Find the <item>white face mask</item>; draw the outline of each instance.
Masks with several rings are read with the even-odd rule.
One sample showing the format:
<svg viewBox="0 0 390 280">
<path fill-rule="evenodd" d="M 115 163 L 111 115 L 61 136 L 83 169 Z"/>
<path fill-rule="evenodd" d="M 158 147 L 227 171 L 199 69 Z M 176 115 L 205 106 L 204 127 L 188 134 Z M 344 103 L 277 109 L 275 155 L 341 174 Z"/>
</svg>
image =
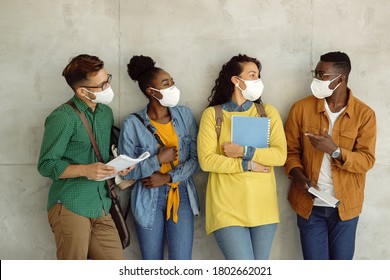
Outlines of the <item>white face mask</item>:
<svg viewBox="0 0 390 280">
<path fill-rule="evenodd" d="M 85 95 L 85 97 L 94 103 L 99 103 L 107 105 L 111 103 L 114 97 L 114 93 L 112 90 L 111 86 L 106 89 L 102 91 L 98 92 L 94 92 L 87 90 L 89 89 L 82 88 L 86 91 L 94 95 L 95 95 L 96 99 L 92 99 Z"/>
<path fill-rule="evenodd" d="M 238 78 L 244 82 L 246 86 L 245 90 L 241 89 L 238 84 L 236 84 L 236 88 L 237 86 L 241 91 L 244 98 L 251 101 L 254 101 L 260 98 L 263 92 L 264 86 L 261 79 L 253 80 L 244 80 L 238 77 Z"/>
<path fill-rule="evenodd" d="M 180 99 L 180 91 L 175 85 L 172 86 L 168 88 L 159 90 L 151 87 L 154 90 L 158 91 L 162 94 L 163 98 L 159 99 L 153 95 L 152 96 L 158 100 L 162 106 L 169 107 L 173 107 L 177 105 Z"/>
<path fill-rule="evenodd" d="M 333 90 L 329 88 L 330 83 L 331 83 L 341 75 L 338 75 L 337 77 L 331 80 L 329 80 L 325 81 L 314 78 L 311 84 L 311 89 L 312 93 L 316 98 L 321 99 L 327 98 L 333 94 L 334 90 L 336 90 L 341 83 L 338 84 Z"/>
</svg>

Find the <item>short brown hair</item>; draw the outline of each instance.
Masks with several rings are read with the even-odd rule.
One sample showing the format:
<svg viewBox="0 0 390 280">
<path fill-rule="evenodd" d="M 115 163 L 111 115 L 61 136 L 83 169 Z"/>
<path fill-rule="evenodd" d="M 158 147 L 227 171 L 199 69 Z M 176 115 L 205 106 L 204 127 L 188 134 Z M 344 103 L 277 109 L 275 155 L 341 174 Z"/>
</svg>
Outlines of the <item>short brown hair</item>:
<svg viewBox="0 0 390 280">
<path fill-rule="evenodd" d="M 71 59 L 68 65 L 64 69 L 62 74 L 65 78 L 69 86 L 73 89 L 75 89 L 75 85 L 80 82 L 87 80 L 90 75 L 96 73 L 104 67 L 104 62 L 100 60 L 97 56 L 93 56 L 85 54 L 81 54 Z"/>
</svg>

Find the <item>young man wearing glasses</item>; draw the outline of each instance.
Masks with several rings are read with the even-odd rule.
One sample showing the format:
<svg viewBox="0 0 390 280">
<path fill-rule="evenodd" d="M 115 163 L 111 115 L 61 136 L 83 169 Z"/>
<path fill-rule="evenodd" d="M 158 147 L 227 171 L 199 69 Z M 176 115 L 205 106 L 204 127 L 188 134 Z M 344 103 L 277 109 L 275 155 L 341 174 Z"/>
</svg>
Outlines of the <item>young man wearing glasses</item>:
<svg viewBox="0 0 390 280">
<path fill-rule="evenodd" d="M 351 89 L 347 87 L 348 77 L 351 70 L 350 58 L 343 52 L 331 52 L 321 56 L 315 70 L 312 71 L 314 79 L 311 84 L 311 89 L 313 96 L 307 97 L 292 106 L 285 127 L 288 151 L 285 169 L 286 173 L 292 180 L 288 197 L 291 207 L 297 212 L 297 222 L 300 232 L 301 243 L 304 259 L 353 259 L 355 244 L 355 238 L 359 215 L 362 211 L 366 173 L 373 167 L 375 160 L 376 130 L 376 119 L 374 111 L 361 101 L 353 96 Z M 314 197 L 308 192 L 309 186 L 336 197 L 340 202 L 339 207 L 332 207 L 320 199 Z"/>
<path fill-rule="evenodd" d="M 46 118 L 44 134 L 38 164 L 38 170 L 42 176 L 48 177 L 53 180 L 49 192 L 47 205 L 49 222 L 55 237 L 58 259 L 87 259 L 87 257 L 94 259 L 124 259 L 124 254 L 116 227 L 109 213 L 111 201 L 104 181 L 95 181 L 116 173 L 116 169 L 98 161 L 86 129 L 76 111 L 69 104 L 62 104 Z M 113 100 L 114 94 L 110 86 L 111 75 L 106 72 L 103 62 L 97 57 L 84 54 L 73 58 L 65 68 L 62 73 L 75 95 L 71 99 L 80 111 L 84 113 L 93 132 L 103 160 L 107 162 L 109 158 L 110 133 L 113 122 L 113 114 L 111 108 L 107 105 Z M 126 171 L 119 174 L 123 175 L 130 170 Z"/>
</svg>

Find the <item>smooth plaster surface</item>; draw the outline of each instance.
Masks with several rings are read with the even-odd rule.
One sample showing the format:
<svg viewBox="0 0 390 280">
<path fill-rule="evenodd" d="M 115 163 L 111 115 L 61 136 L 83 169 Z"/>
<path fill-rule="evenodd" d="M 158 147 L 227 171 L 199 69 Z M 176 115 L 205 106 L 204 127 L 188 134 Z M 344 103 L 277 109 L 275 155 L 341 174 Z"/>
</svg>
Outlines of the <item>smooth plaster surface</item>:
<svg viewBox="0 0 390 280">
<path fill-rule="evenodd" d="M 137 111 L 146 104 L 146 100 L 134 82 L 127 77 L 126 66 L 131 56 L 139 54 L 148 55 L 173 76 L 182 93 L 181 104 L 190 106 L 198 121 L 222 64 L 238 53 L 242 53 L 259 58 L 263 65 L 262 78 L 265 85 L 263 100 L 276 106 L 284 121 L 292 104 L 310 93 L 311 71 L 322 53 L 339 50 L 348 53 L 353 64 L 349 84 L 355 95 L 374 109 L 377 115 L 378 132 L 376 164 L 367 176 L 365 204 L 358 226 L 355 259 L 390 259 L 389 233 L 390 229 L 390 150 L 389 146 L 390 136 L 389 121 L 390 55 L 389 19 L 390 1 L 380 0 L 337 0 L 275 0 L 211 1 L 207 0 L 191 1 L 171 0 L 167 1 L 83 0 L 34 1 L 30 0 L 0 1 L 0 96 L 1 100 L 0 147 L 0 259 L 55 259 L 54 239 L 47 221 L 46 204 L 50 180 L 39 175 L 36 168 L 43 131 L 44 120 L 49 113 L 72 96 L 61 74 L 70 57 L 83 53 L 96 55 L 105 61 L 107 71 L 113 74 L 112 86 L 116 94 L 112 107 L 118 124 L 130 113 Z M 276 169 L 281 221 L 272 247 L 271 260 L 302 259 L 296 217 L 286 200 L 289 182 L 281 167 Z M 201 215 L 196 218 L 193 259 L 219 259 L 223 258 L 212 236 L 207 236 L 204 229 L 204 205 L 207 174 L 200 172 L 195 177 L 202 207 Z M 132 233 L 132 242 L 125 252 L 128 259 L 139 259 L 140 255 L 132 220 L 128 219 Z M 121 192 L 123 202 L 129 195 L 129 191 Z"/>
</svg>

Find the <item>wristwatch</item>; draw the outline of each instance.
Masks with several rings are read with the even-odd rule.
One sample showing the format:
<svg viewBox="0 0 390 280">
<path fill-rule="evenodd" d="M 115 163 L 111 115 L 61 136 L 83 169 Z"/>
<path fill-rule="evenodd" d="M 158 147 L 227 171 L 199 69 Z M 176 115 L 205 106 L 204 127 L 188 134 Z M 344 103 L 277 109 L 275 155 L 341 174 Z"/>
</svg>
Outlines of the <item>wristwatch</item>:
<svg viewBox="0 0 390 280">
<path fill-rule="evenodd" d="M 331 153 L 331 157 L 336 159 L 337 158 L 340 156 L 340 150 L 339 146 L 336 150 Z"/>
</svg>

